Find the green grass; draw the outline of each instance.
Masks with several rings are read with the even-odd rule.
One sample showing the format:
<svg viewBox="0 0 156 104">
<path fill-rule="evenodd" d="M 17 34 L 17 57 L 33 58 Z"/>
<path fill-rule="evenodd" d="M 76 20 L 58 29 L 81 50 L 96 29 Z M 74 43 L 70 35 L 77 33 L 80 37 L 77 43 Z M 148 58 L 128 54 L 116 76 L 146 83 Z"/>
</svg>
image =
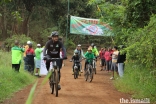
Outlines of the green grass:
<svg viewBox="0 0 156 104">
<path fill-rule="evenodd" d="M 20 69 L 20 73 L 16 72 L 13 69 L 12 71 L 11 64 L 11 54 L 10 52 L 6 52 L 0 51 L 0 102 L 4 101 L 3 100 L 12 96 L 14 92 L 16 92 L 25 87 L 28 85 L 32 84 L 35 80 L 36 78 L 28 73 L 29 72 L 24 71 L 24 69 L 23 62 Z"/>
<path fill-rule="evenodd" d="M 144 67 L 140 65 L 126 64 L 125 70 L 124 77 L 117 80 L 115 80 L 114 84 L 115 86 L 119 91 L 127 93 L 132 95 L 132 98 L 136 98 L 140 99 L 145 98 L 150 98 L 150 102 L 155 104 L 156 102 L 156 76 L 151 74 L 149 69 L 147 69 Z"/>
</svg>

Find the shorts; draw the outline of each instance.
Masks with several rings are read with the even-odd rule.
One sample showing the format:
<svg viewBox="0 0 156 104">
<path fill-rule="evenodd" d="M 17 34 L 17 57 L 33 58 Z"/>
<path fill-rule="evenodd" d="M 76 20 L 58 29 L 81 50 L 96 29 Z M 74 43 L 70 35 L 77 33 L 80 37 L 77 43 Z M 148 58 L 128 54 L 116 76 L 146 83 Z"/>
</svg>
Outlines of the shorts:
<svg viewBox="0 0 156 104">
<path fill-rule="evenodd" d="M 118 69 L 117 64 L 112 62 L 111 69 L 113 71 L 118 71 Z"/>
<path fill-rule="evenodd" d="M 40 69 L 41 64 L 41 60 L 35 60 L 35 64 L 36 68 L 39 68 Z"/>
</svg>

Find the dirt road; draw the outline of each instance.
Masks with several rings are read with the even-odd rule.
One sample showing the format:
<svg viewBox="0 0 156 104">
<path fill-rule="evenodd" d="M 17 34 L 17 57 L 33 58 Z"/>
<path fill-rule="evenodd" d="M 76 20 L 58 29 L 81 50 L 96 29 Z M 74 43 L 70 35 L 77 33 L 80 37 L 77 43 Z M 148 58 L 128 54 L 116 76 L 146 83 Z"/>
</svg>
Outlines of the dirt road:
<svg viewBox="0 0 156 104">
<path fill-rule="evenodd" d="M 61 71 L 62 76 L 61 79 L 61 86 L 62 88 L 59 92 L 59 97 L 55 97 L 54 95 L 50 94 L 50 90 L 48 82 L 41 88 L 40 85 L 44 77 L 38 79 L 39 81 L 35 94 L 36 95 L 33 101 L 33 104 L 120 104 L 120 98 L 129 99 L 130 96 L 126 94 L 119 92 L 114 88 L 112 80 L 108 79 L 111 77 L 109 72 L 104 71 L 100 71 L 99 62 L 97 64 L 97 73 L 94 77 L 93 81 L 90 83 L 85 81 L 84 78 L 83 73 L 78 79 L 74 79 L 71 71 L 72 63 L 67 60 L 66 59 L 65 65 Z M 24 90 L 18 92 L 10 99 L 5 101 L 3 104 L 24 104 L 26 99 L 28 95 L 30 90 L 30 86 L 27 87 L 29 88 L 23 89 Z M 84 67 L 84 62 L 83 65 Z"/>
</svg>

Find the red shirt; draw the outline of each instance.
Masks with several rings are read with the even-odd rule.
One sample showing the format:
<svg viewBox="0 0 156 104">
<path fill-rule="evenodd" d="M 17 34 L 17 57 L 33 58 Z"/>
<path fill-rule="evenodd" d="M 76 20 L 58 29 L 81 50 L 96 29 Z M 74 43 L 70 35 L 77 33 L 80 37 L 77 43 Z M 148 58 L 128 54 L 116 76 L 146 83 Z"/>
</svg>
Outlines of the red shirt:
<svg viewBox="0 0 156 104">
<path fill-rule="evenodd" d="M 111 56 L 112 53 L 110 51 L 106 51 L 104 55 L 106 61 L 110 61 L 112 59 Z"/>
</svg>

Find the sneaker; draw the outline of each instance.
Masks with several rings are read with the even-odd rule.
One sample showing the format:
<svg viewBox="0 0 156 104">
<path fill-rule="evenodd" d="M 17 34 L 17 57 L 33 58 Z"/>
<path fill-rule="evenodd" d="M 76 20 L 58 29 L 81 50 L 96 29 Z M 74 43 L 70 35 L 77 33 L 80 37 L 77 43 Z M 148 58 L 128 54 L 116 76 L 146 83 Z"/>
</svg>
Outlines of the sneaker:
<svg viewBox="0 0 156 104">
<path fill-rule="evenodd" d="M 83 73 L 82 69 L 81 72 L 82 73 Z"/>
<path fill-rule="evenodd" d="M 112 80 L 115 78 L 113 77 L 109 78 Z"/>
<path fill-rule="evenodd" d="M 99 70 L 102 71 L 104 69 Z"/>
<path fill-rule="evenodd" d="M 61 86 L 62 85 L 58 84 L 58 90 L 61 90 Z"/>
<path fill-rule="evenodd" d="M 74 75 L 74 72 L 71 74 Z"/>
</svg>

